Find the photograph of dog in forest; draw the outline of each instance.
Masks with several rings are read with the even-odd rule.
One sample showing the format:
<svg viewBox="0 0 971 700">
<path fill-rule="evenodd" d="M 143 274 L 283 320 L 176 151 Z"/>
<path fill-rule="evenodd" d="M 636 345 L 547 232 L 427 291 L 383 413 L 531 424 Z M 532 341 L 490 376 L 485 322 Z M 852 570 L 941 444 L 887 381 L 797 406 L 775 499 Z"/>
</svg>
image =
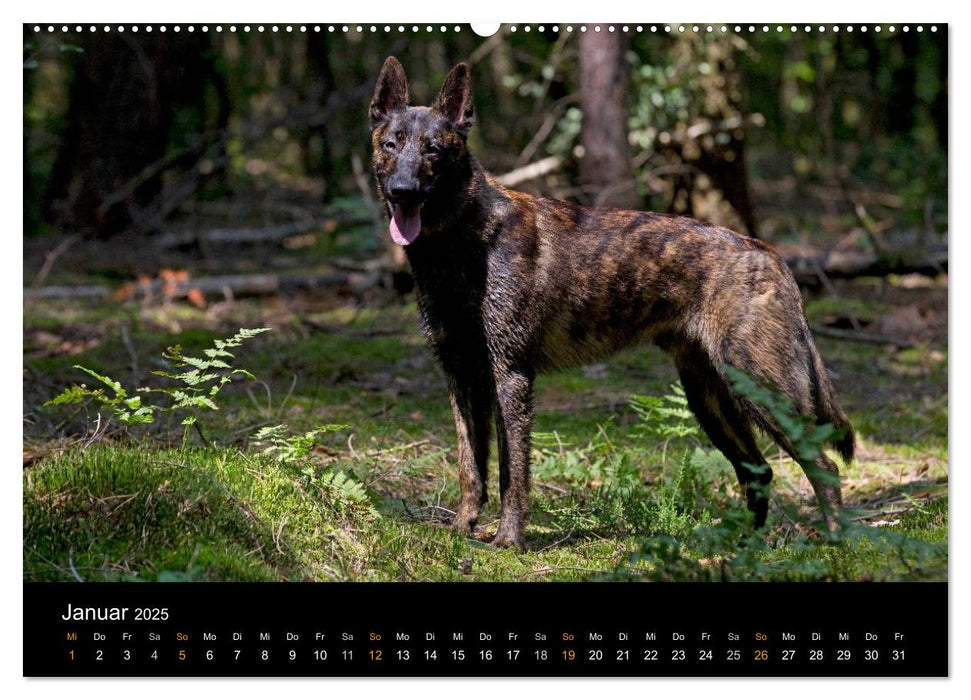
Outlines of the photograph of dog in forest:
<svg viewBox="0 0 971 700">
<path fill-rule="evenodd" d="M 945 581 L 948 575 L 948 32 L 872 25 L 867 32 L 783 26 L 768 33 L 746 26 L 584 25 L 505 25 L 486 38 L 467 26 L 280 25 L 187 27 L 24 26 L 23 563 L 25 581 Z"/>
<path fill-rule="evenodd" d="M 405 249 L 414 275 L 423 332 L 446 374 L 458 440 L 461 501 L 452 526 L 471 535 L 487 497 L 488 460 L 493 420 L 498 431 L 501 514 L 493 545 L 525 547 L 524 526 L 528 505 L 533 383 L 537 373 L 595 361 L 635 343 L 654 342 L 673 356 L 689 405 L 710 440 L 732 463 L 757 527 L 765 526 L 772 471 L 760 451 L 752 429 L 761 427 L 798 462 L 800 455 L 783 429 L 767 410 L 734 392 L 726 366 L 747 372 L 782 393 L 816 425 L 832 424 L 838 431 L 833 443 L 847 462 L 853 458 L 853 433 L 811 337 L 797 285 L 783 260 L 766 243 L 687 218 L 605 208 L 593 209 L 507 190 L 480 166 L 468 150 L 467 138 L 475 120 L 470 71 L 464 63 L 452 68 L 431 108 L 410 106 L 406 74 L 397 59 L 389 56 L 381 70 L 370 107 L 373 170 L 391 219 L 390 236 Z M 830 529 L 837 530 L 841 497 L 837 465 L 822 452 L 810 463 L 803 463 Z"/>
</svg>

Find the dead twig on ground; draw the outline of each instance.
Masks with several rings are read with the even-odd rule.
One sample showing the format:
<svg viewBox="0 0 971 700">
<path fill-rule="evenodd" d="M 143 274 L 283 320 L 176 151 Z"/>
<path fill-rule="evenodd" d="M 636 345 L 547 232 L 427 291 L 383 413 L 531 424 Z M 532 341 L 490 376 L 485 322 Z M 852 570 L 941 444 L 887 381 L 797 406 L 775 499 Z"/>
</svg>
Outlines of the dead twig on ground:
<svg viewBox="0 0 971 700">
<path fill-rule="evenodd" d="M 40 288 L 46 280 L 56 260 L 65 252 L 77 241 L 81 238 L 79 234 L 72 234 L 66 238 L 52 250 L 45 255 L 45 259 L 32 284 L 33 288 Z"/>
</svg>

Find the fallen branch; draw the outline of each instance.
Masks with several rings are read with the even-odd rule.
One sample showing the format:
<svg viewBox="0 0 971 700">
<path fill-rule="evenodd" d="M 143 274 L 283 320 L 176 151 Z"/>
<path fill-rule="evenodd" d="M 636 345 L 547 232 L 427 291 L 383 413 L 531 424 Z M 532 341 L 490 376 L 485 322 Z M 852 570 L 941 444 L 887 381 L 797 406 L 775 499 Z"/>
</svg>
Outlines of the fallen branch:
<svg viewBox="0 0 971 700">
<path fill-rule="evenodd" d="M 123 288 L 120 295 L 124 298 L 141 298 L 161 296 L 167 299 L 177 299 L 189 296 L 190 292 L 231 297 L 272 295 L 277 293 L 346 285 L 358 293 L 379 283 L 380 276 L 374 273 L 332 272 L 334 273 L 287 274 L 283 275 L 271 274 L 232 275 L 191 278 L 175 282 L 157 279 Z M 24 288 L 24 300 L 61 298 L 70 299 L 88 298 L 92 299 L 119 296 L 119 291 L 103 286 L 83 286 L 73 287 L 60 286 L 56 287 Z"/>
<path fill-rule="evenodd" d="M 853 330 L 835 328 L 828 326 L 812 325 L 811 329 L 814 335 L 866 344 L 883 345 L 889 345 L 901 348 L 915 348 L 916 344 L 910 341 L 876 334 Z"/>
<path fill-rule="evenodd" d="M 89 285 L 87 286 L 48 286 L 32 288 L 25 288 L 23 292 L 24 300 L 35 299 L 58 299 L 105 298 L 109 296 L 111 292 L 110 288 L 102 285 Z"/>
<path fill-rule="evenodd" d="M 533 163 L 515 169 L 496 178 L 500 184 L 506 187 L 513 187 L 523 182 L 531 180 L 543 176 L 560 168 L 563 163 L 563 159 L 558 156 L 549 156 Z"/>
<path fill-rule="evenodd" d="M 824 283 L 820 275 L 820 271 L 829 279 L 850 279 L 867 276 L 881 277 L 891 274 L 911 274 L 915 273 L 933 277 L 946 273 L 948 268 L 947 251 L 932 254 L 914 255 L 903 252 L 894 253 L 893 251 L 880 255 L 848 251 L 834 251 L 821 256 L 788 258 L 786 262 L 798 283 L 805 286 L 817 287 Z"/>
<path fill-rule="evenodd" d="M 346 227 L 369 223 L 370 220 L 351 216 L 316 218 L 310 220 L 257 228 L 227 229 L 213 229 L 203 232 L 189 231 L 165 233 L 151 238 L 153 244 L 161 248 L 170 248 L 193 244 L 200 244 L 222 245 L 273 242 L 282 241 L 290 237 L 318 229 L 332 227 L 336 225 Z"/>
</svg>

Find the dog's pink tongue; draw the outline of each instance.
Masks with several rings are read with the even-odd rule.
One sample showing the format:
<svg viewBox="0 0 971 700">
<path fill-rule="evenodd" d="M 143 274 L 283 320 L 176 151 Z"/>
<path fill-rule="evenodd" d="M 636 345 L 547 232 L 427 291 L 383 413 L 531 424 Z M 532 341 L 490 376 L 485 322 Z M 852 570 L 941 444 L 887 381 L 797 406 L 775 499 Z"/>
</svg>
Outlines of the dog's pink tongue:
<svg viewBox="0 0 971 700">
<path fill-rule="evenodd" d="M 418 236 L 421 230 L 420 207 L 416 206 L 409 209 L 402 205 L 398 204 L 394 206 L 393 214 L 390 226 L 390 233 L 392 238 L 395 243 L 402 246 L 406 246 L 413 242 Z"/>
</svg>

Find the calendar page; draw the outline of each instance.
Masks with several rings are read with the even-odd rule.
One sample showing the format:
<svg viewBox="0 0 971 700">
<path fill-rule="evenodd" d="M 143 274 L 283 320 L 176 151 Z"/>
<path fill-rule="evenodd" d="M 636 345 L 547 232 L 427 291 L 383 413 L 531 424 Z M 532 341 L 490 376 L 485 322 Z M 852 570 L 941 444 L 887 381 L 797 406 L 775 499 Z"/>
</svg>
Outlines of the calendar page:
<svg viewBox="0 0 971 700">
<path fill-rule="evenodd" d="M 585 677 L 948 677 L 948 247 L 949 27 L 942 23 L 549 23 L 28 23 L 23 26 L 23 572 L 24 676 Z"/>
</svg>

